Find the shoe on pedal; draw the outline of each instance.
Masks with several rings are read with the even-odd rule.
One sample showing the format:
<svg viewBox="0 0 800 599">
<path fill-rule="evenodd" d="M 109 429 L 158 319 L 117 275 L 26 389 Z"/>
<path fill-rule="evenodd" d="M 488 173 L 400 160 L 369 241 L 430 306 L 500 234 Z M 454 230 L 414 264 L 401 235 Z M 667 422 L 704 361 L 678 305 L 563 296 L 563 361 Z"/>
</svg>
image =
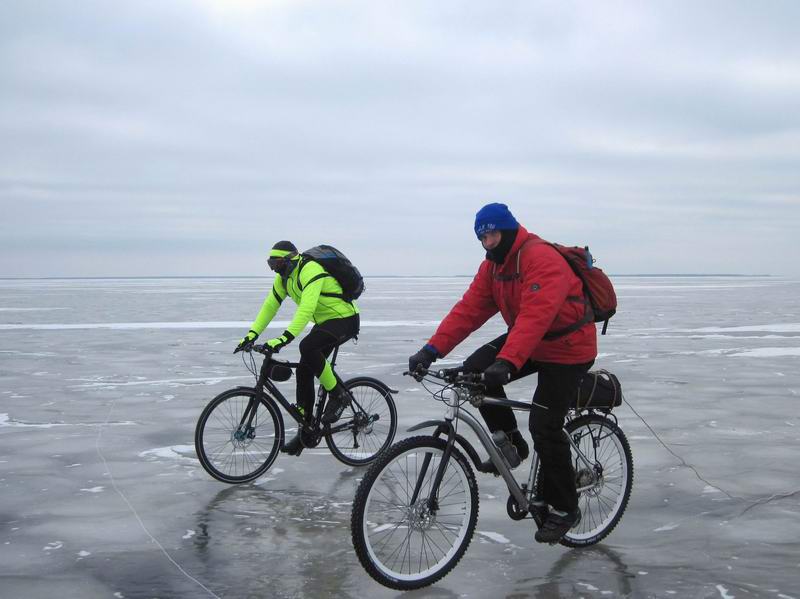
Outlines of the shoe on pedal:
<svg viewBox="0 0 800 599">
<path fill-rule="evenodd" d="M 330 424 L 336 422 L 340 418 L 350 402 L 349 394 L 344 390 L 340 384 L 336 384 L 338 385 L 328 392 L 329 397 L 321 420 L 323 424 Z"/>
<path fill-rule="evenodd" d="M 571 529 L 578 525 L 581 519 L 581 513 L 578 507 L 573 512 L 567 513 L 554 511 L 550 511 L 544 522 L 535 535 L 535 540 L 540 543 L 554 544 L 561 540 Z"/>
<path fill-rule="evenodd" d="M 479 464 L 478 471 L 483 473 L 492 474 L 496 476 L 500 475 L 494 463 L 491 459 L 487 459 Z"/>
<path fill-rule="evenodd" d="M 541 528 L 548 518 L 550 511 L 549 505 L 544 501 L 537 498 L 530 503 L 530 512 L 533 517 L 538 529 Z"/>
<path fill-rule="evenodd" d="M 281 448 L 281 452 L 294 456 L 299 456 L 302 452 L 305 447 L 302 439 L 302 435 L 299 431 L 296 436 L 288 442 L 284 444 Z"/>
<path fill-rule="evenodd" d="M 529 455 L 529 447 L 522 434 L 519 430 L 516 429 L 510 433 L 511 441 L 513 445 L 517 450 L 521 462 L 525 461 Z"/>
</svg>

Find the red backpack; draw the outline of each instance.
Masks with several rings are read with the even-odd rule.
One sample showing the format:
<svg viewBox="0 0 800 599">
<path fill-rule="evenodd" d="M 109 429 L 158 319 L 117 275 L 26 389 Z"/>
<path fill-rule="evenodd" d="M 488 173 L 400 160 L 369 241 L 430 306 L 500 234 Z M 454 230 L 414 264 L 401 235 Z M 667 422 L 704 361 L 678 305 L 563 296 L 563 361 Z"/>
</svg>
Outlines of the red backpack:
<svg viewBox="0 0 800 599">
<path fill-rule="evenodd" d="M 616 313 L 617 305 L 616 295 L 612 284 L 609 278 L 601 269 L 594 266 L 595 261 L 590 252 L 588 247 L 566 246 L 554 243 L 546 242 L 563 256 L 574 273 L 582 280 L 586 303 L 586 308 L 584 316 L 580 321 L 562 329 L 548 333 L 544 338 L 552 339 L 566 335 L 577 330 L 589 322 L 604 322 L 601 334 L 605 335 L 609 319 Z"/>
<path fill-rule="evenodd" d="M 561 329 L 549 332 L 544 335 L 544 339 L 551 340 L 567 335 L 579 329 L 589 322 L 604 322 L 601 334 L 605 335 L 609 319 L 616 313 L 617 301 L 613 285 L 607 275 L 600 269 L 594 266 L 594 259 L 589 251 L 589 247 L 566 246 L 541 240 L 537 243 L 543 243 L 555 249 L 567 262 L 574 273 L 582 282 L 583 286 L 585 310 L 584 315 L 579 321 Z M 494 266 L 494 278 L 501 280 L 512 280 L 520 277 L 520 255 L 524 247 L 535 240 L 527 240 L 518 250 L 516 260 L 516 273 L 509 275 L 496 275 L 497 266 Z"/>
</svg>

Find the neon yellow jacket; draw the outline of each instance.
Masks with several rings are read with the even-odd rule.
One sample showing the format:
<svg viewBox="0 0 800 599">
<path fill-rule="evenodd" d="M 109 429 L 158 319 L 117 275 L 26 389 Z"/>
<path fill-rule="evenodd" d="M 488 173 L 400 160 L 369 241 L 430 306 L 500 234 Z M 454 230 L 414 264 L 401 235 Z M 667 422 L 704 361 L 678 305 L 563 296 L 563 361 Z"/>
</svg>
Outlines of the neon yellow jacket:
<svg viewBox="0 0 800 599">
<path fill-rule="evenodd" d="M 349 303 L 338 297 L 331 297 L 326 294 L 342 294 L 343 290 L 335 278 L 328 274 L 319 263 L 299 256 L 292 258 L 299 262 L 284 282 L 282 276 L 276 276 L 270 293 L 265 300 L 256 318 L 250 328 L 260 335 L 273 319 L 287 295 L 298 305 L 292 320 L 286 330 L 296 338 L 310 321 L 319 324 L 335 318 L 345 318 L 360 313 L 355 302 Z"/>
</svg>

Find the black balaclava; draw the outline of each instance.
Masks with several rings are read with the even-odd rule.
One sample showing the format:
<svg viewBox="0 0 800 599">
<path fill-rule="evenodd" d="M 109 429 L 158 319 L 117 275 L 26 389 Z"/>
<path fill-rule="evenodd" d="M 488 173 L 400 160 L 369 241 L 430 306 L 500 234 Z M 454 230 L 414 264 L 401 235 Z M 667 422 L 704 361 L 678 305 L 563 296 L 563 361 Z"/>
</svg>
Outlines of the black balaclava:
<svg viewBox="0 0 800 599">
<path fill-rule="evenodd" d="M 290 259 L 298 253 L 296 247 L 291 241 L 279 241 L 271 248 L 270 257 L 277 257 L 276 253 L 283 257 L 285 256 L 282 267 L 275 271 L 278 274 L 285 280 L 296 266 L 298 261 Z"/>
<path fill-rule="evenodd" d="M 501 236 L 501 241 L 495 248 L 486 251 L 486 258 L 491 261 L 499 265 L 503 264 L 516 239 L 519 228 L 515 229 L 506 229 L 500 230 Z"/>
</svg>

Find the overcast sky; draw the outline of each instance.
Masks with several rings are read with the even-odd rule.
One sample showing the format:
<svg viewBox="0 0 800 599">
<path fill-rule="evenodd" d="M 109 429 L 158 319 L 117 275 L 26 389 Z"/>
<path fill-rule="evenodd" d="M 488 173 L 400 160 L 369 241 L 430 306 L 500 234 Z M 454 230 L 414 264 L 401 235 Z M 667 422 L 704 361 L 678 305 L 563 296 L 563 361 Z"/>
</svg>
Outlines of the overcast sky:
<svg viewBox="0 0 800 599">
<path fill-rule="evenodd" d="M 368 275 L 471 274 L 483 256 L 472 229 L 475 212 L 486 202 L 504 202 L 528 229 L 552 241 L 590 246 L 600 266 L 610 273 L 742 273 L 800 276 L 800 2 L 426 2 L 244 1 L 3 1 L 0 5 L 0 276 L 264 275 L 266 250 L 278 239 L 291 239 L 301 248 L 327 242 L 341 248 Z"/>
</svg>

